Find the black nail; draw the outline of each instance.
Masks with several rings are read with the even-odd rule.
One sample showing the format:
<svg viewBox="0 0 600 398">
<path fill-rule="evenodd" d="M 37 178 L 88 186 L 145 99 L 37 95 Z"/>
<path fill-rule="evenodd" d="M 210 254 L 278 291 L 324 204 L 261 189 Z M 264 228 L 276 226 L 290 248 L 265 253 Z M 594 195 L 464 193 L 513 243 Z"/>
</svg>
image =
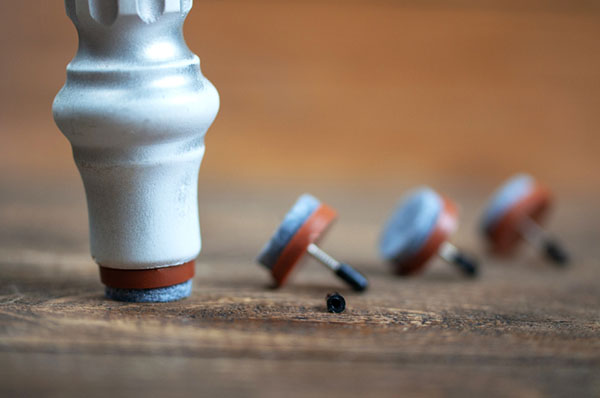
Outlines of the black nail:
<svg viewBox="0 0 600 398">
<path fill-rule="evenodd" d="M 368 282 L 367 278 L 358 271 L 350 266 L 346 264 L 341 264 L 339 268 L 335 271 L 336 275 L 347 283 L 356 291 L 362 291 L 366 290 L 368 286 Z"/>
<path fill-rule="evenodd" d="M 334 313 L 340 313 L 344 311 L 346 303 L 344 297 L 338 293 L 334 292 L 329 294 L 326 296 L 327 308 L 328 311 Z"/>
<path fill-rule="evenodd" d="M 478 262 L 473 258 L 469 256 L 459 252 L 453 258 L 453 263 L 459 267 L 464 274 L 471 277 L 475 277 L 478 272 Z"/>
<path fill-rule="evenodd" d="M 557 241 L 550 239 L 546 239 L 543 245 L 543 249 L 547 257 L 551 260 L 558 265 L 564 265 L 568 264 L 569 260 L 569 256 L 567 252 L 560 245 Z"/>
</svg>

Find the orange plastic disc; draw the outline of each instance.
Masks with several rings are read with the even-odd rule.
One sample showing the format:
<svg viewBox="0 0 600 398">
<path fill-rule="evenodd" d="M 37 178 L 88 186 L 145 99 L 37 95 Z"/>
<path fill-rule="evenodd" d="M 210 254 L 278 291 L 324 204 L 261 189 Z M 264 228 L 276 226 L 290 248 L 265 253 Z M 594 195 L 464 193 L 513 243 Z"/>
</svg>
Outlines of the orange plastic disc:
<svg viewBox="0 0 600 398">
<path fill-rule="evenodd" d="M 101 279 L 102 283 L 113 288 L 132 289 L 147 289 L 165 287 L 185 282 L 194 277 L 195 267 L 195 259 L 180 265 L 149 269 L 136 270 L 116 269 L 99 266 Z"/>
<path fill-rule="evenodd" d="M 550 207 L 552 202 L 552 196 L 549 190 L 537 182 L 533 189 L 510 207 L 487 233 L 490 243 L 491 250 L 496 254 L 507 255 L 511 253 L 522 239 L 520 231 L 520 225 L 526 217 L 529 217 L 538 223 L 542 222 Z"/>
<path fill-rule="evenodd" d="M 335 219 L 337 215 L 336 211 L 325 204 L 321 203 L 295 234 L 282 252 L 277 261 L 270 271 L 278 287 L 283 285 L 296 265 L 305 253 L 309 245 L 317 241 Z"/>
</svg>

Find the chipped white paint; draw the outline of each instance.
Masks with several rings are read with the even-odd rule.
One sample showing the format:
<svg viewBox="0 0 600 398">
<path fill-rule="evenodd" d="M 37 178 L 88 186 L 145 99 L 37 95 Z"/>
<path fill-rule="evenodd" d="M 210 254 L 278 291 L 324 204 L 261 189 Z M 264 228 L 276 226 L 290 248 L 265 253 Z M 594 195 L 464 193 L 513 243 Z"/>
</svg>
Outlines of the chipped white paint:
<svg viewBox="0 0 600 398">
<path fill-rule="evenodd" d="M 67 68 L 67 81 L 55 99 L 53 107 L 55 122 L 72 144 L 74 157 L 84 183 L 88 205 L 92 257 L 104 266 L 122 269 L 145 269 L 179 264 L 195 259 L 201 248 L 197 203 L 197 174 L 204 152 L 204 135 L 217 114 L 220 101 L 216 89 L 201 73 L 198 58 L 186 47 L 181 27 L 192 4 L 191 0 L 66 0 L 67 13 L 77 28 L 80 40 L 78 52 Z"/>
</svg>

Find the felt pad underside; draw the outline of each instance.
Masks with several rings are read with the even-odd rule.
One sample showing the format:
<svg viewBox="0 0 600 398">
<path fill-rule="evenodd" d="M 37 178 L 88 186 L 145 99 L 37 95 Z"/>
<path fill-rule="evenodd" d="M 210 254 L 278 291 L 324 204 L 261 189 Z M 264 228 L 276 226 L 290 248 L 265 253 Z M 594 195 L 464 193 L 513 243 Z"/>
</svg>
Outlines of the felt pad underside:
<svg viewBox="0 0 600 398">
<path fill-rule="evenodd" d="M 534 181 L 531 176 L 524 174 L 518 174 L 505 182 L 492 196 L 484 212 L 481 223 L 482 230 L 486 232 L 494 228 L 497 222 L 510 210 L 513 205 L 517 203 L 523 198 L 528 195 L 534 185 Z"/>
<path fill-rule="evenodd" d="M 276 264 L 282 252 L 293 237 L 306 221 L 320 206 L 320 201 L 314 197 L 308 194 L 302 194 L 286 215 L 279 227 L 266 245 L 262 249 L 258 257 L 258 262 L 270 269 Z"/>
<path fill-rule="evenodd" d="M 384 227 L 379 246 L 380 253 L 383 258 L 388 260 L 401 261 L 410 258 L 420 251 L 431 234 L 443 208 L 443 202 L 439 195 L 433 190 L 427 187 L 423 187 L 410 192 L 402 198 Z"/>
<path fill-rule="evenodd" d="M 128 302 L 167 302 L 180 300 L 187 297 L 191 294 L 192 286 L 192 280 L 191 280 L 178 284 L 170 286 L 150 289 L 131 289 L 115 288 L 107 286 L 105 290 L 106 297 L 114 300 Z"/>
</svg>

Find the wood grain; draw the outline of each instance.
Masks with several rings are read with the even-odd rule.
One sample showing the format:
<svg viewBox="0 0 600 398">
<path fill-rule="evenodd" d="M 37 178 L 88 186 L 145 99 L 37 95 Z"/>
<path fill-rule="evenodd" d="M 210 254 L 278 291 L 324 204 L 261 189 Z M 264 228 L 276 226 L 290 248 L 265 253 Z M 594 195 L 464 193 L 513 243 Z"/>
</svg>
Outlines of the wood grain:
<svg viewBox="0 0 600 398">
<path fill-rule="evenodd" d="M 442 175 L 465 176 L 482 182 L 501 179 L 518 170 L 528 170 L 553 186 L 584 192 L 600 163 L 598 159 L 600 116 L 600 10 L 596 2 L 581 0 L 524 1 L 476 0 L 428 1 L 426 5 L 414 0 L 344 1 L 221 1 L 197 1 L 185 24 L 185 36 L 190 48 L 201 56 L 203 72 L 214 82 L 221 95 L 221 111 L 207 135 L 207 152 L 203 167 L 203 175 L 238 183 L 250 180 L 289 179 L 340 181 L 403 178 L 426 180 Z M 0 47 L 5 55 L 0 68 L 0 129 L 5 145 L 0 146 L 4 170 L 27 175 L 61 176 L 73 171 L 69 145 L 56 129 L 50 111 L 53 98 L 65 81 L 65 67 L 77 49 L 76 33 L 59 1 L 32 2 L 0 2 Z"/>
<path fill-rule="evenodd" d="M 362 295 L 351 292 L 317 264 L 308 260 L 284 289 L 273 290 L 267 273 L 253 259 L 291 202 L 291 195 L 277 190 L 257 193 L 205 184 L 200 196 L 205 248 L 198 262 L 192 298 L 176 303 L 139 305 L 104 300 L 97 269 L 87 253 L 85 208 L 78 187 L 43 185 L 38 190 L 12 183 L 0 198 L 0 221 L 6 228 L 0 238 L 0 394 L 8 396 L 204 395 L 209 396 L 367 396 L 429 395 L 552 396 L 593 396 L 599 394 L 600 350 L 600 279 L 596 263 L 600 253 L 588 231 L 597 221 L 585 217 L 591 204 L 563 204 L 554 224 L 577 258 L 569 269 L 556 269 L 542 262 L 532 251 L 522 250 L 516 262 L 487 259 L 472 231 L 474 219 L 470 216 L 453 241 L 486 259 L 481 278 L 468 281 L 439 260 L 423 275 L 408 279 L 395 278 L 375 254 L 374 243 L 384 209 L 393 202 L 395 192 L 317 191 L 340 210 L 341 218 L 322 246 L 365 272 L 371 279 L 371 290 Z M 336 289 L 346 296 L 348 308 L 344 314 L 330 314 L 325 311 L 325 294 Z M 457 200 L 471 208 L 477 194 Z"/>
<path fill-rule="evenodd" d="M 207 153 L 200 179 L 200 206 L 203 240 L 192 297 L 178 303 L 139 305 L 104 300 L 97 268 L 89 256 L 84 193 L 67 144 L 54 125 L 50 110 L 53 97 L 64 82 L 64 68 L 76 50 L 76 33 L 59 2 L 0 2 L 0 226 L 0 396 L 173 396 L 328 397 L 467 396 L 600 396 L 600 258 L 597 172 L 600 118 L 600 8 L 593 2 L 580 0 L 437 1 L 197 1 L 185 27 L 188 46 L 201 56 L 203 72 L 218 86 L 222 100 L 221 112 L 207 136 Z M 471 282 L 438 260 L 421 276 L 409 279 L 394 278 L 374 251 L 379 229 L 399 195 L 408 187 L 430 183 L 461 205 L 461 227 L 453 242 L 485 260 L 481 278 Z M 546 265 L 527 247 L 513 260 L 490 259 L 474 231 L 485 198 L 501 179 L 518 170 L 530 171 L 555 189 L 558 200 L 550 227 L 573 253 L 573 266 L 563 270 Z M 340 218 L 323 243 L 325 249 L 369 275 L 372 287 L 364 296 L 348 291 L 316 263 L 307 261 L 283 290 L 271 290 L 267 272 L 253 260 L 297 195 L 306 190 L 338 209 Z M 335 289 L 346 295 L 347 312 L 337 315 L 325 313 L 325 295 Z"/>
</svg>

